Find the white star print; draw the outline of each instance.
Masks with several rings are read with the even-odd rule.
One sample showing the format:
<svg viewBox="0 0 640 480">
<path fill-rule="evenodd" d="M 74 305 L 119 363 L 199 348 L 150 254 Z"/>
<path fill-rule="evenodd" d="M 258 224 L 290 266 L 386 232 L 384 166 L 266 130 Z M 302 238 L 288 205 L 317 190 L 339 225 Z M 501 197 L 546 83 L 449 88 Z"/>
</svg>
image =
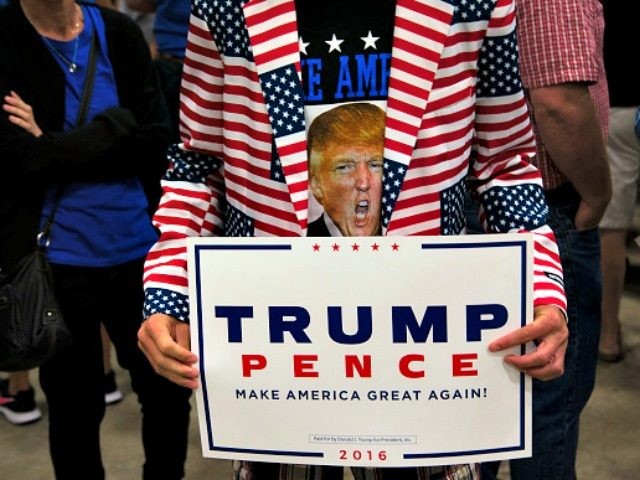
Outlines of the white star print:
<svg viewBox="0 0 640 480">
<path fill-rule="evenodd" d="M 329 53 L 330 53 L 335 50 L 339 52 L 341 52 L 341 50 L 340 45 L 345 41 L 343 40 L 339 40 L 337 39 L 335 34 L 333 34 L 331 40 L 327 41 L 325 41 L 329 46 Z"/>
<path fill-rule="evenodd" d="M 299 46 L 300 52 L 304 54 L 304 55 L 308 55 L 306 48 L 311 44 L 308 42 L 304 42 L 303 38 L 301 37 L 299 37 Z"/>
<path fill-rule="evenodd" d="M 375 50 L 377 50 L 376 42 L 378 41 L 380 37 L 373 37 L 371 31 L 369 31 L 367 36 L 365 37 L 360 37 L 362 41 L 363 40 L 364 44 L 364 48 L 365 50 L 370 47 Z"/>
</svg>

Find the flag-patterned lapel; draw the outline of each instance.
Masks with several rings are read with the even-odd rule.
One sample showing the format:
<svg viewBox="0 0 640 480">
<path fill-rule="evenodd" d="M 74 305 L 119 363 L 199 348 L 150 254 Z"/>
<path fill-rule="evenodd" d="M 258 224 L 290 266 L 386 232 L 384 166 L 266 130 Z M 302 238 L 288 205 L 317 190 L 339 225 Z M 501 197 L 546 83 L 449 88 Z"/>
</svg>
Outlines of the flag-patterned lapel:
<svg viewBox="0 0 640 480">
<path fill-rule="evenodd" d="M 249 0 L 244 6 L 244 13 L 257 71 L 274 135 L 275 144 L 298 221 L 303 229 L 307 227 L 308 209 L 308 180 L 304 110 L 304 96 L 301 81 L 299 48 L 295 4 L 294 0 Z"/>
<path fill-rule="evenodd" d="M 422 118 L 424 114 L 439 62 L 453 18 L 455 0 L 398 0 L 396 10 L 385 134 L 383 207 L 382 218 L 384 231 L 389 228 L 396 201 L 402 186 L 415 146 Z"/>
</svg>

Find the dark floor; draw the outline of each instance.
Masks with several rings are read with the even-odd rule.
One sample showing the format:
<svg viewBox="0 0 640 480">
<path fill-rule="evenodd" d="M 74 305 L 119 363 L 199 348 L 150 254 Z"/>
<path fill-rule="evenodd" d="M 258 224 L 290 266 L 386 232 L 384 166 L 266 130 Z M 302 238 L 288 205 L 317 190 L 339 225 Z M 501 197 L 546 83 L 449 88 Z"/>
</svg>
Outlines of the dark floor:
<svg viewBox="0 0 640 480">
<path fill-rule="evenodd" d="M 635 247 L 621 314 L 622 330 L 626 356 L 620 364 L 599 364 L 596 389 L 582 417 L 580 444 L 577 469 L 580 480 L 632 480 L 640 478 L 640 249 Z M 124 401 L 108 408 L 102 431 L 103 452 L 109 480 L 134 480 L 138 478 L 142 457 L 138 431 L 139 415 L 136 402 L 125 381 L 126 375 L 118 370 L 121 388 L 125 394 Z M 46 418 L 31 426 L 15 427 L 0 417 L 0 480 L 49 480 L 53 478 L 48 456 Z M 186 478 L 194 480 L 229 480 L 231 476 L 230 461 L 205 460 L 201 456 L 195 416 L 191 430 L 191 439 Z M 37 400 L 41 409 L 47 414 L 42 394 L 38 390 Z M 500 472 L 501 480 L 509 480 L 508 472 Z M 33 380 L 37 383 L 34 373 Z"/>
</svg>

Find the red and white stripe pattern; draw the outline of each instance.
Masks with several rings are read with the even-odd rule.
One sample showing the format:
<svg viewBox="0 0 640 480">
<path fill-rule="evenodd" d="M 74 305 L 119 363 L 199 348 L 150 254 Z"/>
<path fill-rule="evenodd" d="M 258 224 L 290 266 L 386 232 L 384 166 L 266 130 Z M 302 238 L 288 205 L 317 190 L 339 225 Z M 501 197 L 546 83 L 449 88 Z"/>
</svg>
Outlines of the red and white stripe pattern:
<svg viewBox="0 0 640 480">
<path fill-rule="evenodd" d="M 300 58 L 295 3 L 289 0 L 249 1 L 243 8 L 257 72 L 261 80 L 275 142 L 295 212 L 302 229 L 306 229 L 308 218 L 308 179 L 304 114 L 304 94 L 301 83 Z M 283 87 L 286 91 L 286 108 L 279 102 L 283 97 L 276 91 L 271 91 L 268 86 L 276 83 L 278 88 Z M 285 118 L 279 114 L 283 110 L 293 114 Z"/>
<path fill-rule="evenodd" d="M 181 95 L 182 148 L 174 150 L 173 167 L 163 183 L 165 193 L 154 221 L 162 232 L 161 239 L 151 251 L 146 265 L 147 313 L 162 312 L 186 319 L 183 307 L 171 294 L 184 301 L 187 293 L 185 238 L 191 236 L 226 235 L 253 235 L 296 236 L 305 234 L 308 190 L 305 131 L 298 123 L 290 125 L 291 133 L 282 133 L 267 94 L 270 73 L 291 80 L 292 92 L 300 89 L 299 51 L 294 0 L 230 0 L 223 2 L 194 0 Z M 474 179 L 483 202 L 488 202 L 490 194 L 530 186 L 538 193 L 541 186 L 539 174 L 529 163 L 535 146 L 517 70 L 502 69 L 498 78 L 485 73 L 499 67 L 494 57 L 517 62 L 513 0 L 482 2 L 487 8 L 471 10 L 476 1 L 398 0 L 390 76 L 385 151 L 386 235 L 462 233 L 462 225 L 448 217 L 463 217 L 464 183 L 468 174 Z M 526 203 L 482 210 L 488 232 L 533 231 L 535 238 L 535 305 L 550 303 L 565 307 L 560 260 L 553 235 L 544 222 L 544 205 L 536 194 L 530 195 L 536 211 L 530 215 Z M 515 213 L 519 217 L 515 227 L 499 223 Z M 447 218 L 443 218 L 444 198 L 448 201 Z"/>
</svg>

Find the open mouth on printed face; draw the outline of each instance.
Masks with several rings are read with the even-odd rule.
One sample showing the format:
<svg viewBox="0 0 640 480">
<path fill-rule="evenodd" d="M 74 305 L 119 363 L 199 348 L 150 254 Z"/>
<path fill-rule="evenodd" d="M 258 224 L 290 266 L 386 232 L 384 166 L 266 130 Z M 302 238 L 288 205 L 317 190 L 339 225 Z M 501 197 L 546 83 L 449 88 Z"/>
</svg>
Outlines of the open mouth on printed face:
<svg viewBox="0 0 640 480">
<path fill-rule="evenodd" d="M 357 203 L 355 210 L 355 222 L 356 226 L 361 227 L 365 226 L 367 222 L 369 213 L 369 200 L 362 200 Z"/>
</svg>

